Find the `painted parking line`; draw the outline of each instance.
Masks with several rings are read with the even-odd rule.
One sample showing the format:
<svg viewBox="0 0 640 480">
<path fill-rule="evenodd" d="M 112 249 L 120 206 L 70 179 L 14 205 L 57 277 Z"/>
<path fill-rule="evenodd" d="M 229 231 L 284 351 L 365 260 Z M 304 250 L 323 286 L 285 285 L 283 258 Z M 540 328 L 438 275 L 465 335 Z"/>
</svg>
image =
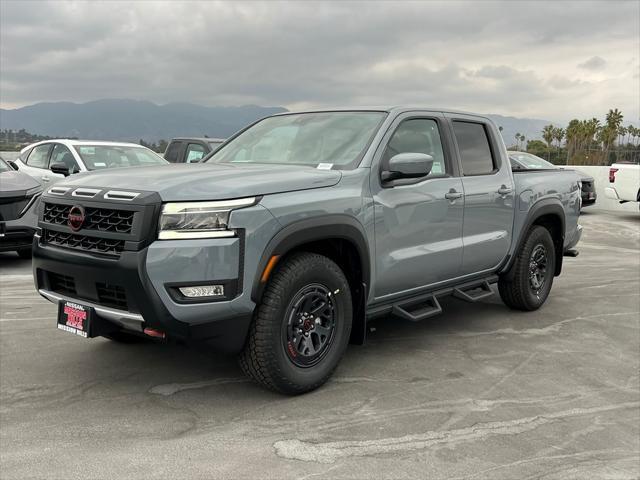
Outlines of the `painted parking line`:
<svg viewBox="0 0 640 480">
<path fill-rule="evenodd" d="M 0 322 L 8 322 L 27 321 L 32 321 L 49 320 L 54 317 L 50 316 L 45 316 L 47 317 L 39 317 L 11 318 L 0 318 Z"/>
</svg>

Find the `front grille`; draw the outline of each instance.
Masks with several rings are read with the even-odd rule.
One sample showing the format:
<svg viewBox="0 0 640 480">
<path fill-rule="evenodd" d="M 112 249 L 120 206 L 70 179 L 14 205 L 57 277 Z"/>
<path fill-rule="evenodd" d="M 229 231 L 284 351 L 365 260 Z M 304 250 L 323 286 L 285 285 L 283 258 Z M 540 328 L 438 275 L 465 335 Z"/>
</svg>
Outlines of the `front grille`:
<svg viewBox="0 0 640 480">
<path fill-rule="evenodd" d="M 60 274 L 49 272 L 48 275 L 51 290 L 57 293 L 65 294 L 70 295 L 76 295 L 76 290 L 75 281 L 72 277 Z"/>
<path fill-rule="evenodd" d="M 133 222 L 134 212 L 132 211 L 101 208 L 85 207 L 85 221 L 83 225 L 83 229 L 100 231 L 104 232 L 131 233 Z M 45 222 L 57 225 L 66 225 L 69 212 L 72 206 L 59 204 L 45 203 L 43 219 Z"/>
<path fill-rule="evenodd" d="M 119 255 L 124 248 L 124 241 L 120 240 L 101 238 L 84 235 L 67 233 L 48 230 L 43 230 L 43 237 L 44 243 L 61 247 L 69 248 L 98 253 L 113 255 Z"/>
<path fill-rule="evenodd" d="M 123 310 L 128 310 L 128 305 L 125 291 L 122 287 L 103 283 L 96 283 L 96 287 L 98 296 L 98 303 L 101 305 Z"/>
</svg>

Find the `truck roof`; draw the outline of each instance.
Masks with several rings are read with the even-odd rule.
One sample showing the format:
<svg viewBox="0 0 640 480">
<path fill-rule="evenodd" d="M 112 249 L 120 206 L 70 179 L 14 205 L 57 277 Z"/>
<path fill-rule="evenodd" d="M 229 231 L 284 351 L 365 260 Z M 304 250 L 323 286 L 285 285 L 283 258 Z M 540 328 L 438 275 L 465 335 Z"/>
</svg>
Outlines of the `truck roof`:
<svg viewBox="0 0 640 480">
<path fill-rule="evenodd" d="M 396 114 L 414 111 L 428 111 L 445 113 L 450 114 L 457 114 L 475 116 L 490 120 L 490 118 L 485 115 L 467 111 L 445 108 L 418 106 L 368 106 L 346 107 L 334 107 L 312 108 L 303 110 L 284 112 L 275 114 L 272 116 L 279 116 L 291 114 L 327 112 L 346 112 L 350 111 L 355 112 L 377 111 L 379 112 L 396 113 Z"/>
<path fill-rule="evenodd" d="M 222 143 L 226 140 L 221 138 L 198 137 L 174 137 L 170 140 L 172 141 L 177 140 L 194 140 L 206 142 L 211 143 Z"/>
</svg>

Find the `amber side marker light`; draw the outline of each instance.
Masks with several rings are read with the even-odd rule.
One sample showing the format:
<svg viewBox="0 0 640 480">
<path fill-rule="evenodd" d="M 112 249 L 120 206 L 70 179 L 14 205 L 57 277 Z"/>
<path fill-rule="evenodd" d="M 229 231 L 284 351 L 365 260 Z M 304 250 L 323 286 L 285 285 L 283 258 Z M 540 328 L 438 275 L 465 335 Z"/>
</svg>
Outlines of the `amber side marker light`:
<svg viewBox="0 0 640 480">
<path fill-rule="evenodd" d="M 277 255 L 273 255 L 269 260 L 265 268 L 261 277 L 261 282 L 264 283 L 267 281 L 269 277 L 279 258 L 279 256 Z"/>
</svg>

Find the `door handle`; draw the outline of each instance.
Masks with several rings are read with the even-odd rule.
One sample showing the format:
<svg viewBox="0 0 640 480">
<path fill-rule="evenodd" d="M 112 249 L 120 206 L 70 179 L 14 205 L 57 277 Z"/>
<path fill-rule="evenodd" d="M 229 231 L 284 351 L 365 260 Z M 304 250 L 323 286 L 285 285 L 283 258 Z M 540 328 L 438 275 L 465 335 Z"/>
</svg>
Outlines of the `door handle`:
<svg viewBox="0 0 640 480">
<path fill-rule="evenodd" d="M 49 182 L 50 180 L 51 179 L 47 176 L 42 176 L 41 178 L 43 182 Z"/>
<path fill-rule="evenodd" d="M 447 200 L 453 201 L 462 197 L 464 195 L 460 192 L 455 191 L 457 190 L 452 189 L 444 195 Z"/>
<path fill-rule="evenodd" d="M 503 185 L 498 189 L 497 193 L 500 195 L 504 196 L 509 194 L 512 193 L 513 189 L 504 185 Z"/>
</svg>

